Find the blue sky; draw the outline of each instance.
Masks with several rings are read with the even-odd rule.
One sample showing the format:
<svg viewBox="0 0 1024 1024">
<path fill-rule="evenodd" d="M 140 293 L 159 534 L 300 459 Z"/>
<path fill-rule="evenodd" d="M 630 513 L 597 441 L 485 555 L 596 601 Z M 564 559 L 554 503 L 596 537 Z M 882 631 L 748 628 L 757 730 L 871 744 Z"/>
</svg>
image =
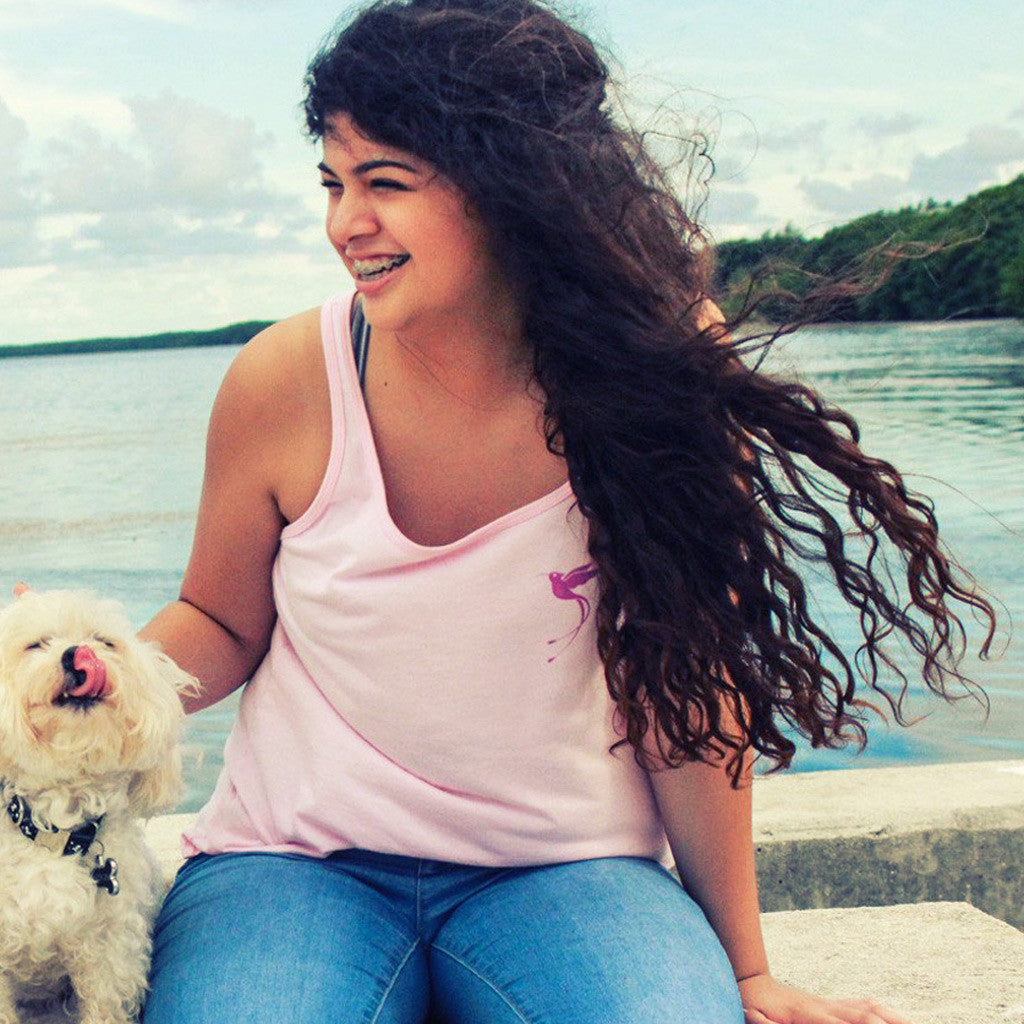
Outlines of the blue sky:
<svg viewBox="0 0 1024 1024">
<path fill-rule="evenodd" d="M 316 304 L 343 285 L 342 272 L 322 236 L 316 153 L 302 135 L 298 110 L 304 64 L 345 7 L 317 0 L 49 0 L 44 3 L 0 0 L 0 343 L 211 327 L 242 319 L 273 319 Z M 642 118 L 657 106 L 675 112 L 668 125 L 709 135 L 717 168 L 702 215 L 716 239 L 755 235 L 790 224 L 812 234 L 877 208 L 894 208 L 926 199 L 953 200 L 1024 172 L 1024 3 L 996 0 L 972 7 L 910 0 L 864 0 L 858 5 L 794 0 L 718 0 L 714 3 L 644 0 L 576 0 L 566 9 L 617 58 L 618 75 Z"/>
</svg>

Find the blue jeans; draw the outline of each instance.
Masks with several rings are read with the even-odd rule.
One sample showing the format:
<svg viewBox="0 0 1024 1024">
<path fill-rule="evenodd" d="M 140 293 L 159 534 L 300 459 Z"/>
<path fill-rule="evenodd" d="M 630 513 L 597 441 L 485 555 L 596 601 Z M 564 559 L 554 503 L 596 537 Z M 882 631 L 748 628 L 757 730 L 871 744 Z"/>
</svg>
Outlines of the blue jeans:
<svg viewBox="0 0 1024 1024">
<path fill-rule="evenodd" d="M 449 1024 L 743 1024 L 738 991 L 724 951 L 699 908 L 667 871 L 651 860 L 622 857 L 516 869 L 482 868 L 359 851 L 344 851 L 325 859 L 259 853 L 198 856 L 183 866 L 160 914 L 155 933 L 150 995 L 144 1024 L 421 1024 L 428 1019 Z"/>
</svg>

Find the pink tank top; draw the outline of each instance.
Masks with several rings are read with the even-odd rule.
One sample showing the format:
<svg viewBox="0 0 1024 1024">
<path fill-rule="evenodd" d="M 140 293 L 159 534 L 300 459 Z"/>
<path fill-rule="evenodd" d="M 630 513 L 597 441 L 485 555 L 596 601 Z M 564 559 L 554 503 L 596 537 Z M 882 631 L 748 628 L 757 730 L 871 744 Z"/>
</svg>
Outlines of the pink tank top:
<svg viewBox="0 0 1024 1024">
<path fill-rule="evenodd" d="M 268 653 L 244 692 L 216 790 L 185 838 L 186 852 L 271 851 L 319 855 L 350 847 L 479 865 L 537 864 L 616 855 L 662 856 L 665 842 L 647 777 L 626 745 L 609 752 L 618 737 L 597 653 L 594 614 L 597 586 L 587 550 L 585 525 L 568 484 L 448 545 L 423 547 L 404 536 L 392 522 L 348 338 L 350 295 L 327 302 L 322 310 L 322 332 L 332 405 L 332 450 L 322 487 L 306 513 L 284 529 L 272 575 L 278 617 Z"/>
</svg>

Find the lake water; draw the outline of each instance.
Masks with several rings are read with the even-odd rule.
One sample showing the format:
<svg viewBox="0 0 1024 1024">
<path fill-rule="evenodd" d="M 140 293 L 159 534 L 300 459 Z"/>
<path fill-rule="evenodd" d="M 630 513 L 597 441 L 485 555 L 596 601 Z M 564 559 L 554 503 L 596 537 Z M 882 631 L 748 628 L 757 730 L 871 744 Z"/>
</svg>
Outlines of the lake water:
<svg viewBox="0 0 1024 1024">
<path fill-rule="evenodd" d="M 1024 758 L 1024 645 L 1009 627 L 1024 622 L 1024 324 L 1018 321 L 818 327 L 778 343 L 772 364 L 789 368 L 858 416 L 864 448 L 901 466 L 912 488 L 932 496 L 948 544 L 1003 609 L 998 659 L 968 663 L 967 672 L 984 685 L 992 704 L 987 720 L 977 702 L 952 706 L 916 693 L 910 707 L 925 718 L 910 730 L 874 726 L 867 753 L 801 750 L 793 767 L 800 770 L 915 762 Z M 88 587 L 123 601 L 133 622 L 140 625 L 174 596 L 188 552 L 201 480 L 205 427 L 214 392 L 236 350 L 211 349 L 0 359 L 0 594 L 24 577 L 38 587 Z M 187 810 L 197 808 L 212 787 L 236 703 L 233 699 L 190 719 Z M 852 651 L 853 631 L 823 596 L 823 608 Z"/>
</svg>

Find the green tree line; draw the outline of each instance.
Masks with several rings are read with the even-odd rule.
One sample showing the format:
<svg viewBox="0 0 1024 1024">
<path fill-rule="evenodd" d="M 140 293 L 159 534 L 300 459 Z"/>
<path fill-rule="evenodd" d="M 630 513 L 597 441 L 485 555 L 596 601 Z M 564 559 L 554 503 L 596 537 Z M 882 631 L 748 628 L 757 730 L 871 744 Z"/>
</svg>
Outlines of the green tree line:
<svg viewBox="0 0 1024 1024">
<path fill-rule="evenodd" d="M 193 331 L 171 332 L 138 337 L 117 337 L 4 345 L 0 345 L 0 357 L 128 351 L 244 344 L 260 331 L 269 325 L 270 321 L 249 321 L 207 331 Z"/>
<path fill-rule="evenodd" d="M 953 318 L 1024 317 L 1024 178 L 1023 174 L 1007 184 L 986 189 L 955 204 L 924 203 L 892 212 L 874 212 L 833 229 L 818 238 L 807 239 L 791 228 L 756 239 L 725 242 L 717 247 L 716 282 L 726 310 L 734 313 L 752 287 L 758 294 L 775 288 L 803 295 L 823 281 L 874 280 L 876 286 L 862 295 L 838 300 L 829 310 L 830 318 L 849 320 L 931 320 Z M 769 299 L 761 309 L 765 316 L 785 318 L 783 303 Z"/>
</svg>

